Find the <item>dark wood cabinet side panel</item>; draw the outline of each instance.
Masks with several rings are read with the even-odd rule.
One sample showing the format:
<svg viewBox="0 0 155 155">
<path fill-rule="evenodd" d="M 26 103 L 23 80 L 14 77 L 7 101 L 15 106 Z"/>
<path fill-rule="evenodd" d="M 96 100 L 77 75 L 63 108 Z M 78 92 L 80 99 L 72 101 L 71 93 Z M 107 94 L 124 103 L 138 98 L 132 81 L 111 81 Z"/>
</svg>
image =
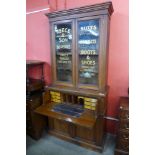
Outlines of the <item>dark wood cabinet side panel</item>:
<svg viewBox="0 0 155 155">
<path fill-rule="evenodd" d="M 107 96 L 103 98 L 101 98 L 99 99 L 98 104 L 98 114 L 101 115 L 105 115 L 107 107 Z"/>
<path fill-rule="evenodd" d="M 102 115 L 98 117 L 96 121 L 95 130 L 95 139 L 96 145 L 97 145 L 101 146 L 103 143 L 104 138 L 105 134 L 104 136 L 105 128 L 105 120 L 104 120 Z"/>
<path fill-rule="evenodd" d="M 43 116 L 35 113 L 32 111 L 30 112 L 31 122 L 31 127 L 32 127 L 31 131 L 32 131 L 31 135 L 33 138 L 38 139 L 41 137 L 42 133 L 45 128 L 47 124 L 47 120 L 46 117 Z"/>
</svg>

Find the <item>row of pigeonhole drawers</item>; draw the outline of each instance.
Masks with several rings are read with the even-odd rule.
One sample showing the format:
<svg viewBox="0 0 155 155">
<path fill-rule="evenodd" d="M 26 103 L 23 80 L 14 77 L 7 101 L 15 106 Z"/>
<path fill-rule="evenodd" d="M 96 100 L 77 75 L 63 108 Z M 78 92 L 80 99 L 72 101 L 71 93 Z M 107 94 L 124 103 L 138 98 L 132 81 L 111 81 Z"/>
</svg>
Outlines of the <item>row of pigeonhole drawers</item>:
<svg viewBox="0 0 155 155">
<path fill-rule="evenodd" d="M 97 104 L 97 99 L 91 98 L 80 96 L 78 96 L 78 100 L 81 99 L 85 100 L 84 101 L 84 108 L 87 109 L 92 110 L 96 110 Z M 51 97 L 51 101 L 57 103 L 61 103 L 62 102 L 61 95 L 59 92 L 50 91 Z"/>
<path fill-rule="evenodd" d="M 97 103 L 97 99 L 85 97 L 79 96 L 78 99 L 83 99 L 84 103 L 84 108 L 87 109 L 92 110 L 96 110 Z"/>
</svg>

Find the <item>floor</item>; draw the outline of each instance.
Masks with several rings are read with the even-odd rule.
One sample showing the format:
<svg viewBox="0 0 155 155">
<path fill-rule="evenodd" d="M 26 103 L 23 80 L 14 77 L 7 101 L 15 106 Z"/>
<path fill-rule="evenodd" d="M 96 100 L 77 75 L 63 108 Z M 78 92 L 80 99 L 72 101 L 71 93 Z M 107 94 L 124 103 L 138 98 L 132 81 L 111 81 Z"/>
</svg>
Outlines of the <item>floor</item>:
<svg viewBox="0 0 155 155">
<path fill-rule="evenodd" d="M 42 137 L 42 138 L 37 141 L 28 136 L 26 137 L 27 139 L 26 144 L 26 148 L 27 150 L 26 155 L 114 155 L 115 140 L 115 136 L 111 135 L 112 134 L 107 134 L 106 136 L 106 140 L 104 149 L 102 153 L 100 153 L 86 149 L 77 145 L 65 141 L 49 135 L 46 133 L 44 133 Z"/>
</svg>

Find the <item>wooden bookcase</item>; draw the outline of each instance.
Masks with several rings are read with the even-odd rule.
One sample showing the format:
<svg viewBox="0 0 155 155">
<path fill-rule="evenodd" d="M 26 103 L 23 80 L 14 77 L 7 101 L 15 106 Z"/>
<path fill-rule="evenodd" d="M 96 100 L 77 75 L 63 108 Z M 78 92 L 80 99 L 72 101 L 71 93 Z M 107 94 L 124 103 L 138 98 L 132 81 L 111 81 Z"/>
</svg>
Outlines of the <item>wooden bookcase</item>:
<svg viewBox="0 0 155 155">
<path fill-rule="evenodd" d="M 110 17 L 113 12 L 113 7 L 111 2 L 104 3 L 88 6 L 73 9 L 54 12 L 46 14 L 49 20 L 50 27 L 51 47 L 51 59 L 52 65 L 51 69 L 52 73 L 52 85 L 48 86 L 43 96 L 43 105 L 36 109 L 36 112 L 40 114 L 48 117 L 49 125 L 49 133 L 56 136 L 69 141 L 94 150 L 102 151 L 103 147 L 102 147 L 104 140 L 104 132 L 105 128 L 104 117 L 106 113 L 108 89 L 107 82 L 107 68 L 108 54 L 109 32 Z M 56 105 L 64 104 L 64 103 L 70 106 L 79 107 L 84 111 L 78 116 L 74 116 L 53 110 Z"/>
</svg>

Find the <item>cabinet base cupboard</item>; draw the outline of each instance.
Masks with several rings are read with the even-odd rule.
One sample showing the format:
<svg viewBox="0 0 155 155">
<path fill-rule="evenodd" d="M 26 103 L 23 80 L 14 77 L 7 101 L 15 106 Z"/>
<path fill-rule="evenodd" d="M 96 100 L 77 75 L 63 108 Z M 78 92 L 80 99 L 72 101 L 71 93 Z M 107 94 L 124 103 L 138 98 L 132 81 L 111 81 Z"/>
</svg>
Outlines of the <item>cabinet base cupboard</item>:
<svg viewBox="0 0 155 155">
<path fill-rule="evenodd" d="M 104 142 L 105 128 L 104 116 L 106 115 L 107 99 L 109 87 L 107 85 L 107 63 L 108 53 L 109 31 L 110 17 L 113 12 L 112 2 L 103 3 L 89 6 L 87 6 L 68 10 L 58 11 L 46 14 L 49 20 L 50 27 L 51 49 L 51 57 L 52 85 L 47 86 L 43 95 L 43 104 L 35 110 L 35 112 L 48 117 L 48 132 L 53 135 L 63 139 L 94 150 L 102 152 Z"/>
</svg>

